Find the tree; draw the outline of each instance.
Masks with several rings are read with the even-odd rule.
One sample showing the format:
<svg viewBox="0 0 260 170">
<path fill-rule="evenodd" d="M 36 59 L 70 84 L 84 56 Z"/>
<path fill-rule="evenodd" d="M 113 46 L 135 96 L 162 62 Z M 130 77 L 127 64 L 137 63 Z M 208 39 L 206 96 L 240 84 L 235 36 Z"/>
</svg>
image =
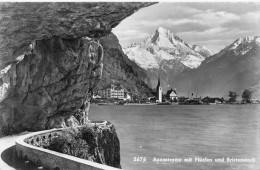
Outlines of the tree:
<svg viewBox="0 0 260 170">
<path fill-rule="evenodd" d="M 229 91 L 229 96 L 228 94 L 229 100 L 230 103 L 235 103 L 238 96 L 239 95 L 235 92 L 231 91 Z"/>
<path fill-rule="evenodd" d="M 253 91 L 249 89 L 245 89 L 242 95 L 242 102 L 245 103 L 251 103 L 251 99 L 253 92 Z"/>
</svg>

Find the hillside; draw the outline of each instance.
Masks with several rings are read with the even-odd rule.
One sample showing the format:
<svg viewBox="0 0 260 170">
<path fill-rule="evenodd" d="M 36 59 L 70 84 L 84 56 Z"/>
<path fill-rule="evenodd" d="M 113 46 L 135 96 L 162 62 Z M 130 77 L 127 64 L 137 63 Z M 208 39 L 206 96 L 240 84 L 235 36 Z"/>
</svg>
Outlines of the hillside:
<svg viewBox="0 0 260 170">
<path fill-rule="evenodd" d="M 96 89 L 101 89 L 108 84 L 113 83 L 119 83 L 130 92 L 134 94 L 142 94 L 151 90 L 145 82 L 149 82 L 149 79 L 146 74 L 144 70 L 135 63 L 133 61 L 129 60 L 127 56 L 124 54 L 117 38 L 112 32 L 108 36 L 104 37 L 100 40 L 100 42 L 104 49 L 104 54 L 103 63 L 104 65 L 103 70 L 103 74 L 101 80 Z"/>
</svg>

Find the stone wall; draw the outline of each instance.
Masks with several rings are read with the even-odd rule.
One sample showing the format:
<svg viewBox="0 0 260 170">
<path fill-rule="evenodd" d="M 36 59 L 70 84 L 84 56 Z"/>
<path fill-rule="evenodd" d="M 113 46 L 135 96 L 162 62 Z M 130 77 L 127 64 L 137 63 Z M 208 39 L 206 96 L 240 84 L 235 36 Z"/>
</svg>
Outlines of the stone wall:
<svg viewBox="0 0 260 170">
<path fill-rule="evenodd" d="M 51 150 L 84 159 L 103 164 L 118 168 L 121 168 L 120 161 L 120 147 L 119 140 L 116 133 L 114 126 L 109 122 L 105 121 L 102 123 L 89 123 L 86 125 L 79 127 L 63 129 L 63 130 L 40 134 L 25 139 L 25 142 L 31 145 Z"/>
<path fill-rule="evenodd" d="M 83 159 L 78 158 L 70 155 L 61 153 L 46 149 L 42 148 L 43 147 L 33 146 L 37 143 L 42 145 L 43 140 L 44 141 L 46 142 L 50 139 L 54 139 L 56 135 L 62 131 L 63 130 L 55 129 L 51 129 L 53 130 L 48 130 L 44 131 L 36 132 L 22 136 L 17 140 L 16 141 L 16 151 L 18 155 L 18 157 L 31 161 L 39 166 L 43 166 L 45 168 L 58 170 L 61 169 L 68 169 L 87 170 L 85 169 L 92 170 L 116 170 L 119 168 L 116 168 L 102 164 Z M 27 144 L 29 143 L 34 143 L 32 144 Z M 24 142 L 27 141 L 28 143 Z M 38 141 L 36 140 L 39 139 Z"/>
</svg>

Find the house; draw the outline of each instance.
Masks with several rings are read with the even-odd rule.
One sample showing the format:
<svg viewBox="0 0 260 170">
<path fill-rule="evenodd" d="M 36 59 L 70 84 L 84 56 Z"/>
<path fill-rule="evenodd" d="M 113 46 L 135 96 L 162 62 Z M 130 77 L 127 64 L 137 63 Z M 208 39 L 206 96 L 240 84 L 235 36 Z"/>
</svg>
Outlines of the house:
<svg viewBox="0 0 260 170">
<path fill-rule="evenodd" d="M 129 93 L 125 91 L 124 94 L 124 100 L 127 101 L 125 100 L 130 101 L 132 100 L 132 95 Z"/>
<path fill-rule="evenodd" d="M 167 100 L 173 101 L 176 102 L 178 101 L 178 96 L 176 92 L 176 90 L 170 89 L 172 90 L 168 90 L 165 96 Z"/>
<path fill-rule="evenodd" d="M 107 98 L 111 98 L 124 99 L 125 95 L 124 91 L 125 93 L 125 91 L 120 84 L 111 84 L 107 86 L 106 86 L 102 89 L 97 92 L 102 96 L 100 97 Z"/>
</svg>

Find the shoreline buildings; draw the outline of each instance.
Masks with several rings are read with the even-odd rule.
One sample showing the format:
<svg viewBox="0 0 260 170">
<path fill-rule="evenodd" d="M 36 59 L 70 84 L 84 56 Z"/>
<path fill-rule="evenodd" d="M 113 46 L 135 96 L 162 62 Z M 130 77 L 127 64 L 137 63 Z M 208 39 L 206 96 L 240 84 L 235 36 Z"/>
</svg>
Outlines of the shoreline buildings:
<svg viewBox="0 0 260 170">
<path fill-rule="evenodd" d="M 123 87 L 119 84 L 111 84 L 106 86 L 102 89 L 97 91 L 99 92 L 97 93 L 99 93 L 101 97 L 106 98 L 113 98 L 124 99 L 125 97 L 125 91 Z"/>
</svg>

